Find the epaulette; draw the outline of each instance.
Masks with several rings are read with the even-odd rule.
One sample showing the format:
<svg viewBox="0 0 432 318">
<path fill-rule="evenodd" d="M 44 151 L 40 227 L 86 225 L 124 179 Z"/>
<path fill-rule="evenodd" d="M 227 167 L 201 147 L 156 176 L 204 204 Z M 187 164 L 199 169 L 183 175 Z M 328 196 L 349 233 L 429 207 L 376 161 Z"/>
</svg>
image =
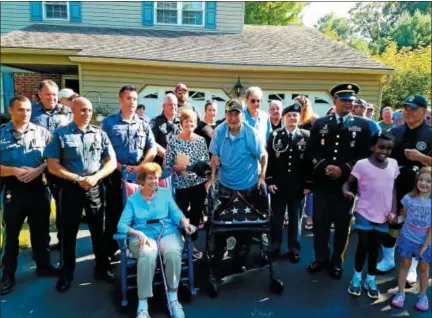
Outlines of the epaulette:
<svg viewBox="0 0 432 318">
<path fill-rule="evenodd" d="M 285 127 L 282 127 L 278 128 L 274 130 L 273 130 L 272 134 L 273 136 L 277 136 L 277 134 L 285 129 Z"/>
</svg>

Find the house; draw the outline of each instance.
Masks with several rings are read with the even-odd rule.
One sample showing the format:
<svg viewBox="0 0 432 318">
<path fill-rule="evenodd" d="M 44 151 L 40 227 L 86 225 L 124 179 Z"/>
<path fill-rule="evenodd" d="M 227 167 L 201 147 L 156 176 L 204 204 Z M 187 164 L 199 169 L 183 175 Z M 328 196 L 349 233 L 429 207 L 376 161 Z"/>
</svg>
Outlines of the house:
<svg viewBox="0 0 432 318">
<path fill-rule="evenodd" d="M 268 109 L 267 100 L 278 99 L 288 105 L 297 94 L 309 95 L 317 112 L 322 116 L 332 104 L 329 90 L 335 84 L 346 81 L 357 83 L 361 88 L 360 96 L 379 107 L 381 103 L 382 86 L 392 69 L 323 35 L 316 30 L 298 25 L 282 26 L 260 26 L 244 25 L 244 14 L 245 6 L 243 2 L 98 2 L 20 2 L 1 2 L 1 66 L 10 68 L 3 75 L 6 96 L 11 96 L 11 87 L 17 93 L 24 93 L 31 98 L 36 92 L 36 83 L 42 78 L 52 78 L 62 86 L 73 88 L 91 100 L 95 106 L 114 112 L 119 107 L 117 101 L 119 88 L 125 84 L 133 84 L 138 90 L 140 103 L 146 104 L 146 114 L 151 117 L 160 113 L 163 96 L 172 90 L 179 81 L 189 86 L 191 100 L 202 112 L 205 100 L 214 99 L 219 100 L 219 117 L 223 116 L 223 106 L 239 77 L 243 87 L 260 86 L 264 92 L 264 109 Z M 17 69 L 31 72 L 18 72 Z"/>
</svg>

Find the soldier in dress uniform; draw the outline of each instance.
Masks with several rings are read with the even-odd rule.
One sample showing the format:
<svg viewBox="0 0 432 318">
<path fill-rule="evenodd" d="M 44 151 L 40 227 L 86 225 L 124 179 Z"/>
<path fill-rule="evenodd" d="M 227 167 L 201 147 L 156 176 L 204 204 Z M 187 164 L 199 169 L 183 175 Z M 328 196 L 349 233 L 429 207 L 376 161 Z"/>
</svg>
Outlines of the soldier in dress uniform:
<svg viewBox="0 0 432 318">
<path fill-rule="evenodd" d="M 317 120 L 311 130 L 310 137 L 306 151 L 306 158 L 309 168 L 305 170 L 308 174 L 308 188 L 312 187 L 314 195 L 313 212 L 315 261 L 308 266 L 308 272 L 318 272 L 325 268 L 329 269 L 331 275 L 338 280 L 342 277 L 342 265 L 348 241 L 350 221 L 352 217 L 352 203 L 344 198 L 341 189 L 343 183 L 347 180 L 356 161 L 367 157 L 369 153 L 371 136 L 381 129 L 375 122 L 350 114 L 359 89 L 358 85 L 346 83 L 335 86 L 331 91 L 335 108 L 335 113 Z M 329 240 L 330 226 L 333 222 L 335 228 L 334 237 L 333 252 L 330 258 Z"/>
<path fill-rule="evenodd" d="M 396 191 L 398 210 L 401 208 L 401 200 L 414 186 L 416 175 L 422 166 L 430 166 L 432 157 L 432 128 L 428 126 L 424 118 L 427 111 L 427 100 L 423 95 L 414 94 L 405 99 L 404 104 L 403 116 L 405 121 L 404 125 L 398 126 L 391 129 L 390 133 L 394 138 L 394 147 L 392 153 L 392 157 L 397 160 L 400 168 L 400 173 L 396 181 Z M 377 265 L 377 269 L 379 273 L 384 273 L 390 271 L 395 268 L 394 255 L 394 248 L 396 239 L 387 234 L 383 239 L 383 258 Z M 416 282 L 417 278 L 416 270 L 417 266 L 417 261 L 413 259 L 407 278 L 408 285 L 410 285 Z M 402 226 L 390 224 L 390 228 L 399 228 Z"/>
<path fill-rule="evenodd" d="M 43 156 L 44 150 L 50 139 L 49 131 L 42 127 L 29 122 L 31 114 L 31 102 L 26 96 L 17 96 L 11 99 L 8 110 L 11 115 L 11 122 L 0 126 L 0 174 L 4 191 L 2 198 L 4 211 L 5 241 L 5 248 L 2 258 L 3 273 L 0 283 L 0 296 L 10 293 L 15 283 L 15 273 L 17 268 L 19 251 L 19 235 L 25 219 L 27 218 L 30 229 L 32 247 L 36 264 L 36 273 L 40 276 L 58 275 L 58 270 L 50 263 L 49 238 L 50 195 L 47 187 L 42 180 L 42 174 L 46 167 Z"/>
<path fill-rule="evenodd" d="M 266 178 L 269 185 L 268 189 L 271 194 L 271 203 L 273 215 L 272 224 L 272 235 L 273 251 L 277 257 L 280 253 L 280 248 L 282 243 L 284 215 L 287 207 L 289 220 L 288 231 L 288 256 L 291 262 L 296 263 L 300 262 L 300 243 L 301 203 L 304 193 L 304 153 L 307 142 L 309 138 L 309 131 L 298 128 L 298 123 L 300 119 L 301 109 L 300 104 L 294 104 L 283 109 L 282 115 L 284 122 L 284 127 L 276 129 L 270 136 L 267 142 L 267 151 L 269 156 L 267 174 Z"/>
<path fill-rule="evenodd" d="M 73 122 L 54 131 L 52 139 L 45 152 L 48 168 L 51 173 L 64 180 L 60 193 L 60 206 L 63 213 L 61 221 L 62 233 L 61 261 L 62 267 L 59 279 L 56 286 L 58 292 L 66 292 L 71 286 L 75 268 L 76 256 L 75 252 L 77 235 L 82 214 L 84 208 L 88 221 L 88 225 L 91 236 L 96 265 L 94 269 L 95 278 L 111 282 L 115 281 L 115 276 L 111 269 L 109 260 L 104 240 L 103 221 L 105 209 L 102 179 L 111 174 L 116 169 L 116 155 L 107 135 L 103 130 L 90 124 L 93 110 L 91 102 L 82 96 L 73 100 L 72 110 L 74 115 Z"/>
</svg>

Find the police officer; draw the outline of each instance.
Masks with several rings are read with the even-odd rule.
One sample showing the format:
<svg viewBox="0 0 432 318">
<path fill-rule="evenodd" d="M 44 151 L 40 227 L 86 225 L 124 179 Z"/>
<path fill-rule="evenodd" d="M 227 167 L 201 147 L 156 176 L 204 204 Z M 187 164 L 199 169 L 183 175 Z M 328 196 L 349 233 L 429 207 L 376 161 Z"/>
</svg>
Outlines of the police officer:
<svg viewBox="0 0 432 318">
<path fill-rule="evenodd" d="M 161 115 L 157 116 L 150 121 L 150 125 L 152 129 L 156 143 L 157 151 L 157 155 L 154 161 L 161 165 L 162 165 L 168 143 L 173 135 L 178 135 L 181 131 L 180 124 L 180 120 L 177 111 L 178 106 L 178 102 L 177 98 L 174 94 L 170 93 L 165 96 L 163 103 L 163 111 Z"/>
<path fill-rule="evenodd" d="M 352 203 L 344 198 L 341 189 L 343 184 L 349 176 L 352 168 L 357 160 L 367 157 L 369 153 L 371 136 L 381 129 L 375 122 L 350 114 L 359 89 L 358 85 L 346 83 L 335 86 L 331 91 L 335 108 L 335 113 L 317 120 L 311 130 L 309 142 L 306 151 L 307 161 L 311 168 L 307 170 L 309 183 L 308 187 L 313 186 L 314 198 L 313 224 L 315 261 L 307 267 L 309 272 L 318 272 L 325 268 L 329 269 L 332 276 L 337 279 L 342 278 L 342 265 L 348 240 Z M 335 229 L 334 236 L 333 253 L 330 259 L 329 240 L 330 226 L 333 222 Z"/>
<path fill-rule="evenodd" d="M 93 109 L 90 101 L 83 97 L 78 97 L 73 102 L 72 109 L 74 118 L 72 123 L 55 130 L 52 139 L 45 152 L 49 171 L 64 180 L 60 195 L 60 204 L 62 212 L 62 241 L 61 253 L 62 269 L 56 287 L 59 292 L 66 292 L 71 286 L 76 260 L 75 251 L 77 234 L 83 209 L 85 210 L 92 239 L 93 250 L 96 260 L 96 265 L 94 273 L 97 279 L 102 279 L 110 282 L 114 280 L 115 276 L 111 271 L 103 234 L 104 202 L 103 186 L 100 181 L 114 171 L 116 167 L 115 154 L 108 137 L 104 131 L 90 124 Z"/>
<path fill-rule="evenodd" d="M 59 88 L 55 82 L 51 80 L 44 80 L 40 82 L 38 90 L 39 102 L 32 105 L 32 115 L 30 121 L 49 130 L 52 134 L 56 128 L 66 125 L 72 121 L 72 113 L 70 108 L 58 103 Z M 58 237 L 59 243 L 61 236 L 61 228 L 59 223 L 61 218 L 60 209 L 58 202 L 59 198 L 58 197 L 61 185 L 61 180 L 51 174 L 47 174 L 47 179 L 50 191 L 55 201 L 56 207 L 56 224 L 58 232 Z"/>
<path fill-rule="evenodd" d="M 105 236 L 108 254 L 112 260 L 118 248 L 117 242 L 113 238 L 123 209 L 121 183 L 121 171 L 125 171 L 131 179 L 135 178 L 142 164 L 153 161 L 156 154 L 156 147 L 153 134 L 148 123 L 136 114 L 137 102 L 137 93 L 135 88 L 130 85 L 125 85 L 120 89 L 119 96 L 119 102 L 121 106 L 121 110 L 117 113 L 105 118 L 101 123 L 101 127 L 109 137 L 115 151 L 117 160 L 117 169 L 109 177 L 105 179 L 106 191 L 106 205 Z"/>
<path fill-rule="evenodd" d="M 284 127 L 276 129 L 270 136 L 267 142 L 267 151 L 269 156 L 266 180 L 267 178 L 268 189 L 271 194 L 271 202 L 273 215 L 272 224 L 272 231 L 273 249 L 275 256 L 279 255 L 282 242 L 284 216 L 288 205 L 288 211 L 289 222 L 288 229 L 288 256 L 291 262 L 296 263 L 300 262 L 300 233 L 299 229 L 301 221 L 301 202 L 303 197 L 305 184 L 304 179 L 304 153 L 307 142 L 309 138 L 309 131 L 298 128 L 298 123 L 300 119 L 301 108 L 299 104 L 294 104 L 283 109 L 282 115 L 284 122 Z"/>
<path fill-rule="evenodd" d="M 17 267 L 17 260 L 19 252 L 19 235 L 26 216 L 30 227 L 31 243 L 36 263 L 36 272 L 39 276 L 56 275 L 59 271 L 50 263 L 49 240 L 50 197 L 48 189 L 42 181 L 42 174 L 46 167 L 43 157 L 44 149 L 49 141 L 50 135 L 46 129 L 30 122 L 31 110 L 31 102 L 26 96 L 16 96 L 11 99 L 8 109 L 12 120 L 0 127 L 0 170 L 4 193 L 3 199 L 4 215 L 3 221 L 5 226 L 6 238 L 3 259 L 3 273 L 0 283 L 0 294 L 4 295 L 10 293 L 15 283 L 15 274 Z"/>
<path fill-rule="evenodd" d="M 394 147 L 392 153 L 392 157 L 397 160 L 400 168 L 400 173 L 396 181 L 396 189 L 398 208 L 399 211 L 401 207 L 401 199 L 414 188 L 416 173 L 422 166 L 430 166 L 432 153 L 432 128 L 428 126 L 424 118 L 427 111 L 427 101 L 425 97 L 416 94 L 408 97 L 404 102 L 403 116 L 405 121 L 404 125 L 398 126 L 391 129 L 390 133 L 394 138 Z M 387 234 L 383 239 L 383 258 L 377 265 L 378 272 L 383 273 L 390 271 L 395 268 L 394 255 L 394 248 L 396 240 Z M 407 277 L 407 281 L 412 284 L 416 282 L 417 278 L 416 271 L 417 263 L 414 259 Z M 397 228 L 397 226 L 390 224 L 390 227 Z"/>
</svg>

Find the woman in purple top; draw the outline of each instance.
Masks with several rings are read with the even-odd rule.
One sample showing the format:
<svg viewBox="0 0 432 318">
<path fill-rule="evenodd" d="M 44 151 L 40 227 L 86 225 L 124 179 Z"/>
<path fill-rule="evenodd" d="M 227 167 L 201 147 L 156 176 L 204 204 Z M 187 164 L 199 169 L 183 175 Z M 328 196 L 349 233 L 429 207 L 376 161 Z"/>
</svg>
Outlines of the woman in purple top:
<svg viewBox="0 0 432 318">
<path fill-rule="evenodd" d="M 348 289 L 348 293 L 355 296 L 360 296 L 362 288 L 361 284 L 362 276 L 362 271 L 366 258 L 368 258 L 368 273 L 366 279 L 363 284 L 363 288 L 367 291 L 367 295 L 373 299 L 379 299 L 380 293 L 375 283 L 375 273 L 381 239 L 382 235 L 388 231 L 388 217 L 391 212 L 395 213 L 397 205 L 394 186 L 395 180 L 399 174 L 398 162 L 392 158 L 388 158 L 392 151 L 393 144 L 390 136 L 383 132 L 379 132 L 372 137 L 372 153 L 370 157 L 358 161 L 353 168 L 350 177 L 343 186 L 343 191 L 346 198 L 354 200 L 355 196 L 350 190 L 350 185 L 357 181 L 358 189 L 358 197 L 355 209 L 355 225 L 353 226 L 358 232 L 359 237 L 357 249 L 355 257 L 355 269 L 354 274 Z"/>
<path fill-rule="evenodd" d="M 431 192 L 432 184 L 431 167 L 423 167 L 419 172 L 417 176 L 414 189 L 408 194 L 403 197 L 401 201 L 403 206 L 402 214 L 406 214 L 406 219 L 401 231 L 401 234 L 396 244 L 397 251 L 400 253 L 401 261 L 398 282 L 398 292 L 392 300 L 392 305 L 398 308 L 402 308 L 405 300 L 405 294 L 404 292 L 409 268 L 413 257 L 419 261 L 420 275 L 420 291 L 418 296 L 418 300 L 415 306 L 419 311 L 428 311 L 429 307 L 428 299 L 426 292 L 428 287 L 429 273 L 429 265 L 432 261 L 431 238 L 432 227 L 431 214 Z"/>
</svg>

